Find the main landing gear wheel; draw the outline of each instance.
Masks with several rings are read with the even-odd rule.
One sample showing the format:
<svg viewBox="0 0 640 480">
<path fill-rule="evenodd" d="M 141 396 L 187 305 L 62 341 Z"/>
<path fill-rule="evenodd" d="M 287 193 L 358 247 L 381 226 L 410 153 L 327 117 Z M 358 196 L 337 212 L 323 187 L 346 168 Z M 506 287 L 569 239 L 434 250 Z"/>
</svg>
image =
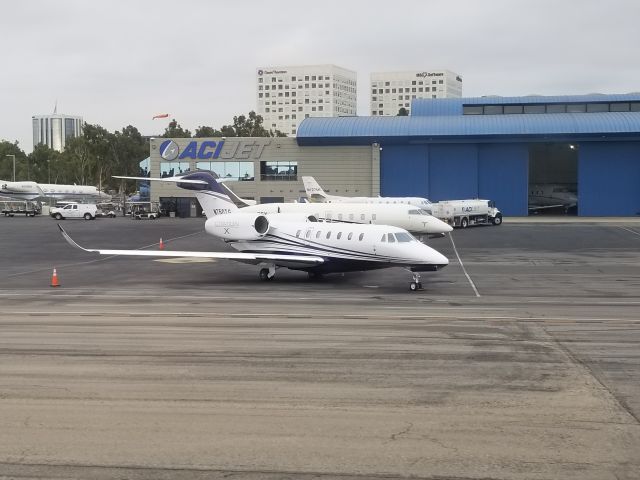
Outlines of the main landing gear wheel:
<svg viewBox="0 0 640 480">
<path fill-rule="evenodd" d="M 271 277 L 269 277 L 269 269 L 267 268 L 262 268 L 259 272 L 259 277 L 261 281 L 269 281 L 273 278 Z"/>
<path fill-rule="evenodd" d="M 274 265 L 268 265 L 268 267 L 264 267 L 260 269 L 259 273 L 259 277 L 261 281 L 268 281 L 272 280 L 275 275 L 276 270 L 276 266 Z"/>
</svg>

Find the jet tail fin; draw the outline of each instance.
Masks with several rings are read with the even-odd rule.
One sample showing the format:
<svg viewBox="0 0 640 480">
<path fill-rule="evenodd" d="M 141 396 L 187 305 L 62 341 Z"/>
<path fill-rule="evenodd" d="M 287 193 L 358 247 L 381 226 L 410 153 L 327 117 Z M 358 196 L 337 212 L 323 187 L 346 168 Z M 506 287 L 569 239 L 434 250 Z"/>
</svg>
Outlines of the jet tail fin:
<svg viewBox="0 0 640 480">
<path fill-rule="evenodd" d="M 228 194 L 216 180 L 215 174 L 208 171 L 201 170 L 174 177 L 162 178 L 132 177 L 118 176 L 114 176 L 114 178 L 130 179 L 161 182 L 166 183 L 175 183 L 179 187 L 186 190 L 192 190 L 200 203 L 207 217 L 210 218 L 216 215 L 231 213 L 238 208 L 230 198 Z"/>
<path fill-rule="evenodd" d="M 318 201 L 322 202 L 328 199 L 328 195 L 324 191 L 322 188 L 314 178 L 309 176 L 303 176 L 302 178 L 305 189 L 306 194 L 310 201 Z"/>
</svg>

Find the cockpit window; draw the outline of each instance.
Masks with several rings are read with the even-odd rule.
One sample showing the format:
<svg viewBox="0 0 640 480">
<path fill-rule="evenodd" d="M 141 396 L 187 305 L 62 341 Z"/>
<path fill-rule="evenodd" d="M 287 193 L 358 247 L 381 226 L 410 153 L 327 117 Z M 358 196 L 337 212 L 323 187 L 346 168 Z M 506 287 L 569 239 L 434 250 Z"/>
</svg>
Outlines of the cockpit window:
<svg viewBox="0 0 640 480">
<path fill-rule="evenodd" d="M 393 243 L 395 242 L 395 238 L 393 233 L 389 233 L 387 234 L 389 243 Z"/>
<path fill-rule="evenodd" d="M 409 234 L 405 232 L 398 232 L 394 234 L 398 242 L 409 242 L 413 241 L 413 237 Z"/>
<path fill-rule="evenodd" d="M 412 209 L 411 211 L 410 209 L 408 213 L 411 215 L 418 215 L 423 214 L 421 210 L 419 209 Z"/>
<path fill-rule="evenodd" d="M 383 234 L 381 241 L 382 242 L 386 242 L 387 236 L 386 234 Z"/>
</svg>

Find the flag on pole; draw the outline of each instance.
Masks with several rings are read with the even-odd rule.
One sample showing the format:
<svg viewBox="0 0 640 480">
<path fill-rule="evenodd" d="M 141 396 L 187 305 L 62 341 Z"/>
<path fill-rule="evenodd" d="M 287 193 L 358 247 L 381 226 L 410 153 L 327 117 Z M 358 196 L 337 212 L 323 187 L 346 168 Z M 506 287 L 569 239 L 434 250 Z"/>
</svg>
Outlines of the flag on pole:
<svg viewBox="0 0 640 480">
<path fill-rule="evenodd" d="M 166 118 L 170 115 L 167 113 L 163 113 L 165 114 L 159 114 L 152 117 L 152 120 L 158 118 Z"/>
</svg>

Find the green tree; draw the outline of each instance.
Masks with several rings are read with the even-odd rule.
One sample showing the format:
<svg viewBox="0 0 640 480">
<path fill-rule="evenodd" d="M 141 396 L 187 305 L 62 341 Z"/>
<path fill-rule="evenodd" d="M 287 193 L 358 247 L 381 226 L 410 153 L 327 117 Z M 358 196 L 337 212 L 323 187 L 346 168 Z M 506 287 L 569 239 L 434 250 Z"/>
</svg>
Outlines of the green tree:
<svg viewBox="0 0 640 480">
<path fill-rule="evenodd" d="M 164 133 L 161 137 L 168 138 L 191 138 L 191 132 L 182 128 L 174 118 L 166 128 Z"/>
<path fill-rule="evenodd" d="M 31 179 L 39 183 L 55 183 L 56 178 L 55 174 L 61 152 L 54 150 L 43 144 L 37 144 L 34 149 L 33 152 L 28 155 L 30 167 L 30 171 Z"/>
<path fill-rule="evenodd" d="M 208 126 L 201 126 L 196 128 L 194 135 L 194 138 L 213 137 L 217 137 L 226 136 L 220 131 Z"/>
<path fill-rule="evenodd" d="M 16 180 L 19 181 L 28 179 L 28 168 L 27 157 L 24 151 L 20 149 L 17 141 L 13 143 L 4 140 L 0 142 L 0 180 L 13 181 L 13 157 L 7 155 L 15 155 L 16 173 Z"/>
<path fill-rule="evenodd" d="M 274 131 L 265 129 L 263 125 L 263 116 L 255 114 L 255 110 L 248 113 L 248 117 L 243 115 L 238 116 L 234 116 L 233 125 L 226 125 L 221 128 L 222 136 L 229 137 L 286 137 L 286 134 L 277 130 Z"/>
<path fill-rule="evenodd" d="M 84 185 L 93 183 L 93 174 L 96 162 L 96 158 L 93 154 L 90 141 L 83 136 L 69 139 L 61 156 L 61 160 L 56 171 L 56 183 L 70 183 Z"/>
<path fill-rule="evenodd" d="M 113 135 L 113 139 L 111 144 L 113 157 L 114 161 L 112 167 L 116 170 L 110 173 L 107 180 L 107 184 L 118 188 L 119 192 L 123 193 L 125 184 L 123 180 L 110 178 L 114 174 L 128 176 L 137 176 L 139 169 L 139 163 L 149 156 L 149 141 L 141 135 L 137 128 L 130 125 Z"/>
<path fill-rule="evenodd" d="M 404 107 L 401 107 L 398 112 L 397 116 L 408 116 L 409 114 L 408 110 Z"/>
</svg>

